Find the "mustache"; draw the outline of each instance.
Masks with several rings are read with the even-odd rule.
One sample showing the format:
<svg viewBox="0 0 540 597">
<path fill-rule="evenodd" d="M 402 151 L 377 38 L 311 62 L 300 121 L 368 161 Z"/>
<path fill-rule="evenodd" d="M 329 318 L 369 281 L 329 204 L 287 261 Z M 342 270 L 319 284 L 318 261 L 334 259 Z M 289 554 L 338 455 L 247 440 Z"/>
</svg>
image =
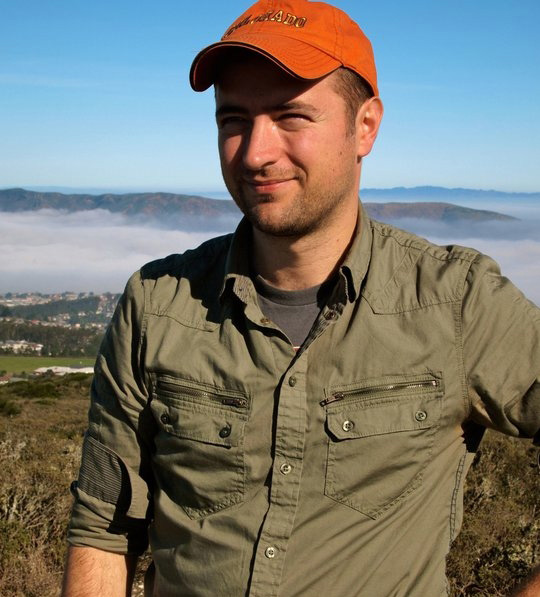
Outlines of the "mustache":
<svg viewBox="0 0 540 597">
<path fill-rule="evenodd" d="M 285 169 L 268 166 L 264 166 L 257 170 L 243 169 L 240 173 L 239 178 L 246 182 L 254 182 L 265 183 L 300 178 L 301 174 L 297 169 L 290 169 L 292 168 Z"/>
</svg>

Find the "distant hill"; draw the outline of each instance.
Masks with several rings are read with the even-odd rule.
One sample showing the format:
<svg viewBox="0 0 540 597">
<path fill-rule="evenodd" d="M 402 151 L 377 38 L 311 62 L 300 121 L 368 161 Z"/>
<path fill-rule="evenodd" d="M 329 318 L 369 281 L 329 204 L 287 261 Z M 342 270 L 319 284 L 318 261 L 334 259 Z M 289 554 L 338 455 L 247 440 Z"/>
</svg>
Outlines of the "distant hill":
<svg viewBox="0 0 540 597">
<path fill-rule="evenodd" d="M 429 186 L 419 186 L 417 187 L 397 187 L 385 189 L 377 189 L 371 188 L 361 189 L 361 196 L 364 201 L 394 201 L 443 202 L 458 203 L 471 201 L 478 202 L 484 201 L 488 202 L 509 202 L 519 200 L 540 202 L 540 192 L 527 193 L 523 192 L 506 192 L 491 190 L 482 190 L 462 188 L 452 188 Z"/>
<path fill-rule="evenodd" d="M 153 218 L 161 218 L 173 213 L 180 213 L 190 216 L 211 216 L 237 214 L 238 210 L 233 202 L 206 198 L 199 196 L 157 192 L 152 193 L 104 194 L 100 195 L 80 194 L 66 194 L 55 192 L 40 192 L 30 191 L 20 188 L 0 190 L 0 211 L 9 212 L 32 211 L 42 209 L 50 209 L 65 210 L 70 212 L 86 210 L 102 209 L 127 215 L 143 215 Z"/>
<path fill-rule="evenodd" d="M 233 201 L 212 199 L 200 196 L 159 192 L 155 193 L 137 193 L 92 195 L 88 194 L 65 194 L 57 192 L 38 192 L 17 188 L 0 190 L 0 212 L 18 212 L 45 209 L 64 210 L 70 212 L 101 209 L 145 220 L 167 222 L 172 225 L 197 222 L 207 224 L 216 218 L 224 216 L 238 218 L 240 212 Z M 480 210 L 454 205 L 445 201 L 451 198 L 457 200 L 478 197 L 478 193 L 496 194 L 499 199 L 506 193 L 491 191 L 476 191 L 464 189 L 448 189 L 437 187 L 418 187 L 410 189 L 401 188 L 391 189 L 367 189 L 362 191 L 362 200 L 388 198 L 390 203 L 364 203 L 369 214 L 376 219 L 391 220 L 410 218 L 436 220 L 445 222 L 462 221 L 473 221 L 514 220 L 515 218 L 492 211 Z M 520 193 L 528 198 L 540 198 L 540 194 Z M 400 198 L 404 201 L 416 199 L 421 202 L 397 203 Z M 509 199 L 517 194 L 508 194 Z"/>
<path fill-rule="evenodd" d="M 405 203 L 394 202 L 390 203 L 365 203 L 366 210 L 372 218 L 380 220 L 392 220 L 408 218 L 436 220 L 448 223 L 466 220 L 479 222 L 486 221 L 503 221 L 516 220 L 516 218 L 496 212 L 491 211 L 474 209 L 446 203 L 436 202 L 425 202 Z"/>
<path fill-rule="evenodd" d="M 103 327 L 109 322 L 120 295 L 111 293 L 104 293 L 72 299 L 60 298 L 56 295 L 39 295 L 42 301 L 38 302 L 31 300 L 26 304 L 9 305 L 10 302 L 0 295 L 0 318 L 18 318 L 33 321 L 47 321 L 71 325 L 77 324 L 82 325 L 90 324 Z M 39 296 L 29 293 L 25 294 L 31 298 Z"/>
</svg>

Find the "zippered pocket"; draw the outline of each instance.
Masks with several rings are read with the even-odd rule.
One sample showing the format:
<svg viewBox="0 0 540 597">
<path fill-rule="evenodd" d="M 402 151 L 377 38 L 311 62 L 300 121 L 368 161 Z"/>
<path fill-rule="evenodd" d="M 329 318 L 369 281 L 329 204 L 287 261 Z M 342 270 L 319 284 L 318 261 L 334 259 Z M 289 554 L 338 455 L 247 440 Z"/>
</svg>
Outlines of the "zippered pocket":
<svg viewBox="0 0 540 597">
<path fill-rule="evenodd" d="M 179 380 L 171 376 L 161 375 L 156 377 L 154 384 L 155 389 L 155 393 L 168 395 L 175 399 L 184 399 L 197 404 L 206 404 L 210 406 L 217 407 L 221 406 L 232 407 L 244 410 L 249 408 L 249 402 L 246 396 L 238 392 L 222 389 L 218 390 L 205 385 L 192 385 L 186 380 Z"/>
<path fill-rule="evenodd" d="M 321 406 L 324 406 L 345 400 L 366 400 L 372 397 L 379 398 L 386 395 L 392 399 L 394 399 L 396 395 L 411 392 L 417 393 L 427 391 L 433 391 L 441 386 L 441 381 L 433 376 L 421 376 L 421 377 L 406 381 L 391 381 L 377 385 L 369 385 L 352 389 L 335 392 L 320 402 Z"/>
<path fill-rule="evenodd" d="M 413 492 L 421 483 L 423 471 L 429 460 L 434 436 L 439 424 L 442 404 L 443 383 L 441 374 L 430 374 L 390 376 L 368 380 L 347 386 L 331 389 L 320 403 L 326 412 L 326 428 L 328 436 L 328 451 L 325 487 L 325 494 L 375 519 Z"/>
<path fill-rule="evenodd" d="M 196 384 L 190 381 L 163 374 L 153 376 L 151 408 L 158 430 L 154 438 L 155 448 L 154 462 L 156 474 L 160 475 L 160 485 L 174 502 L 179 503 L 190 517 L 196 519 L 241 502 L 244 495 L 244 432 L 250 409 L 250 402 L 247 396 L 233 390 L 217 389 L 205 384 Z"/>
</svg>

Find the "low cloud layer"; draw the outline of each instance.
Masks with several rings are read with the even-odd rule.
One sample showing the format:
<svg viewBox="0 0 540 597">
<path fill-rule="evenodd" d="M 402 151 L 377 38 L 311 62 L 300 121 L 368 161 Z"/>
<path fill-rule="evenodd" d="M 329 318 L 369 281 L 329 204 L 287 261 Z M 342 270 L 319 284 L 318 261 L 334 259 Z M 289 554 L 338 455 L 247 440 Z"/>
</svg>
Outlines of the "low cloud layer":
<svg viewBox="0 0 540 597">
<path fill-rule="evenodd" d="M 134 224 L 121 215 L 102 210 L 68 213 L 51 210 L 43 210 L 34 212 L 0 213 L 0 293 L 11 291 L 29 291 L 52 292 L 65 290 L 80 291 L 120 291 L 131 273 L 148 261 L 196 246 L 216 234 L 212 231 L 202 232 L 191 232 L 163 229 Z"/>
<path fill-rule="evenodd" d="M 49 210 L 0 214 L 0 293 L 29 291 L 54 292 L 66 290 L 79 291 L 121 291 L 129 275 L 148 261 L 197 246 L 205 240 L 234 228 L 234 221 L 218 221 L 212 222 L 212 230 L 192 231 L 170 229 L 165 222 L 159 227 L 137 223 L 122 215 L 102 210 L 72 213 Z M 449 224 L 424 220 L 400 220 L 394 223 L 402 228 L 408 229 L 439 244 L 455 243 L 476 248 L 498 260 L 504 274 L 514 281 L 531 300 L 540 305 L 540 210 L 531 210 L 525 219 L 513 222 Z"/>
<path fill-rule="evenodd" d="M 538 209 L 535 220 L 530 214 L 523 219 L 500 221 L 495 220 L 477 221 L 473 220 L 445 221 L 411 218 L 402 218 L 391 221 L 387 221 L 402 229 L 413 231 L 417 234 L 432 240 L 441 238 L 448 239 L 452 242 L 462 244 L 468 239 L 497 239 L 511 241 L 531 240 L 540 242 L 540 232 L 539 227 L 540 211 Z"/>
</svg>

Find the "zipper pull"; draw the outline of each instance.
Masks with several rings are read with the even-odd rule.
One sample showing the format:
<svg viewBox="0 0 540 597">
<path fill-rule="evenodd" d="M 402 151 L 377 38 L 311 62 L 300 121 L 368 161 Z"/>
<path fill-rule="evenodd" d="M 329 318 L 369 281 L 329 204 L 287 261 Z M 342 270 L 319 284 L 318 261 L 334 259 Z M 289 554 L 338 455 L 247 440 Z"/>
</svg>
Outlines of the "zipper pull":
<svg viewBox="0 0 540 597">
<path fill-rule="evenodd" d="M 345 394 L 341 392 L 337 392 L 319 403 L 323 407 L 331 403 L 342 400 L 345 396 Z"/>
<path fill-rule="evenodd" d="M 229 406 L 235 406 L 240 408 L 244 408 L 247 406 L 247 402 L 245 399 L 237 398 L 239 399 L 233 398 L 225 398 L 221 400 L 222 404 Z"/>
</svg>

